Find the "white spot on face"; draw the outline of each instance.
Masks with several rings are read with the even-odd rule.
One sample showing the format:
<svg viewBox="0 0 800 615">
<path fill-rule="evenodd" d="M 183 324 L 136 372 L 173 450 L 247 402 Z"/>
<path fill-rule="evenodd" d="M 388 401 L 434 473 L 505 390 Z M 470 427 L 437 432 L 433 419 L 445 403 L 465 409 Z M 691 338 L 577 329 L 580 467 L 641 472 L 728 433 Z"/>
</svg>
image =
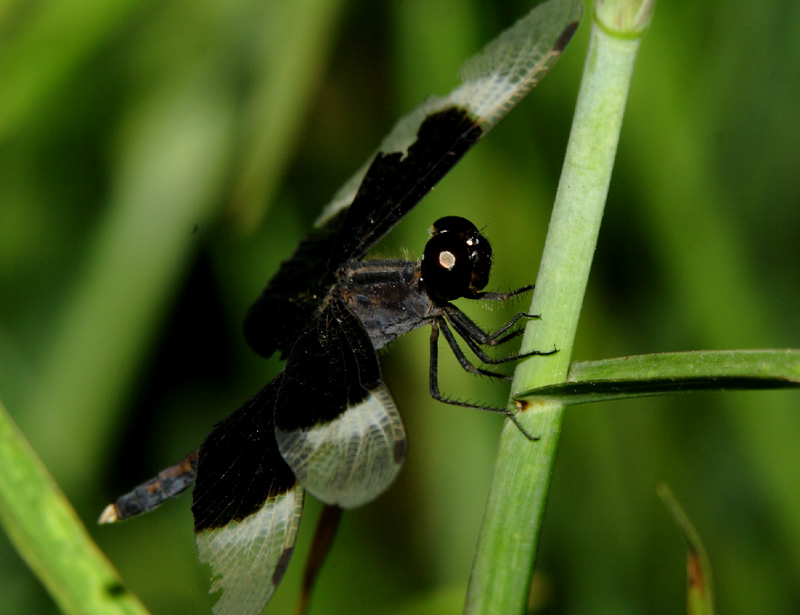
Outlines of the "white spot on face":
<svg viewBox="0 0 800 615">
<path fill-rule="evenodd" d="M 476 245 L 478 243 L 478 239 L 476 238 L 468 238 L 466 242 L 467 245 L 470 246 Z"/>
<path fill-rule="evenodd" d="M 446 269 L 449 270 L 452 270 L 456 263 L 456 259 L 455 255 L 451 252 L 447 251 L 443 251 L 439 253 L 439 265 Z"/>
</svg>

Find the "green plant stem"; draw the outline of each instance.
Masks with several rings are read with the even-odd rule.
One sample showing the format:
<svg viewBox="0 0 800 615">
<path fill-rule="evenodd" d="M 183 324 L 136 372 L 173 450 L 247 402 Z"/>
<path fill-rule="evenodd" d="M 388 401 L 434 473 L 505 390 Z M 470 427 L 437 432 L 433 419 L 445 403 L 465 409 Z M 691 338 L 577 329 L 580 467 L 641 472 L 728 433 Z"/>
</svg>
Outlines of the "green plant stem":
<svg viewBox="0 0 800 615">
<path fill-rule="evenodd" d="M 1 404 L 0 405 L 0 516 L 0 521 L 20 554 L 46 587 L 63 613 L 78 615 L 146 615 L 147 611 L 136 598 L 125 589 L 116 571 L 91 539 L 75 512 Z"/>
<path fill-rule="evenodd" d="M 593 22 L 590 43 L 574 120 L 533 299 L 532 312 L 541 315 L 541 321 L 532 321 L 525 334 L 521 351 L 559 349 L 556 355 L 529 359 L 518 366 L 511 395 L 523 390 L 564 381 L 568 371 L 574 339 L 605 203 L 634 62 L 640 38 L 616 38 Z M 527 410 L 519 414 L 520 421 L 528 431 L 541 437 L 537 442 L 530 442 L 508 423 L 503 431 L 492 484 L 470 579 L 465 610 L 469 614 L 525 613 L 529 589 L 562 420 L 563 406 L 550 402 L 533 402 Z"/>
</svg>

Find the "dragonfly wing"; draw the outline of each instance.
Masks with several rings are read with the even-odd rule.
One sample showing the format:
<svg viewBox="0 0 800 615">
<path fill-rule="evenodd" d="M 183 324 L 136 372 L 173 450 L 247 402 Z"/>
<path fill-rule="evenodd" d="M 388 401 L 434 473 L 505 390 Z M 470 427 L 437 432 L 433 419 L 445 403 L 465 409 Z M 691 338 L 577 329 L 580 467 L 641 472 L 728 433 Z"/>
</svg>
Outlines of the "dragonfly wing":
<svg viewBox="0 0 800 615">
<path fill-rule="evenodd" d="M 400 416 L 388 391 L 381 381 L 376 352 L 360 322 L 344 305 L 334 299 L 320 316 L 299 337 L 288 359 L 276 405 L 275 434 L 282 455 L 304 488 L 325 503 L 346 508 L 362 505 L 380 495 L 393 481 L 402 466 L 406 450 L 405 431 Z"/>
<path fill-rule="evenodd" d="M 273 410 L 281 377 L 280 375 L 244 405 L 216 426 L 200 447 L 198 468 L 192 508 L 195 521 L 196 541 L 201 561 L 210 564 L 213 573 L 211 592 L 223 591 L 213 610 L 216 615 L 258 615 L 270 599 L 285 571 L 293 550 L 302 511 L 304 492 L 291 470 L 282 459 L 274 437 Z"/>
<path fill-rule="evenodd" d="M 346 211 L 337 245 L 332 254 L 330 265 L 340 265 L 347 260 L 361 257 L 424 197 L 475 143 L 505 116 L 507 112 L 541 80 L 561 54 L 577 29 L 583 10 L 580 0 L 551 0 L 540 5 L 491 42 L 479 53 L 466 61 L 459 71 L 462 84 L 446 96 L 430 98 L 399 121 L 366 164 L 342 186 L 324 210 L 317 225 L 323 225 Z"/>
</svg>

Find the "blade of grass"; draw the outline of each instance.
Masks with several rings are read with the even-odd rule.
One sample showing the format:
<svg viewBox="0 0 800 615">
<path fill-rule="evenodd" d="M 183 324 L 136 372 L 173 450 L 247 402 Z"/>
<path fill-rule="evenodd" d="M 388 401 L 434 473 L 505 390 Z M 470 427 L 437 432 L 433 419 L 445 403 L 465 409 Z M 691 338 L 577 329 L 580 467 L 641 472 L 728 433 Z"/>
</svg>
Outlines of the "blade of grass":
<svg viewBox="0 0 800 615">
<path fill-rule="evenodd" d="M 800 388 L 800 349 L 773 350 L 698 351 L 641 355 L 596 361 L 572 363 L 566 382 L 532 389 L 521 393 L 518 397 L 527 401 L 540 400 L 556 401 L 567 405 L 679 392 L 710 390 L 787 388 Z"/>
<path fill-rule="evenodd" d="M 59 307 L 60 318 L 39 368 L 36 387 L 27 392 L 26 403 L 18 408 L 15 416 L 67 493 L 78 493 L 82 481 L 99 467 L 105 440 L 115 432 L 111 427 L 159 325 L 199 242 L 192 227 L 204 228 L 216 216 L 219 192 L 229 154 L 232 118 L 224 97 L 212 97 L 214 74 L 200 73 L 180 82 L 174 81 L 136 106 L 121 142 L 117 178 L 109 199 L 109 205 L 87 252 L 86 261 L 70 293 Z M 57 465 L 57 460 L 70 458 L 69 465 Z"/>
<path fill-rule="evenodd" d="M 0 402 L 0 521 L 18 551 L 33 571 L 41 580 L 64 613 L 79 615 L 145 615 L 147 611 L 135 596 L 124 587 L 116 571 L 95 544 L 72 508 Z"/>
<path fill-rule="evenodd" d="M 102 0 L 66 0 L 52 3 L 37 3 L 20 27 L 13 23 L 14 7 L 9 3 L 0 7 L 0 19 L 7 17 L 5 25 L 11 22 L 11 35 L 0 39 L 0 72 L 4 93 L 0 100 L 0 140 L 34 120 L 43 103 L 52 102 L 52 93 L 70 79 L 74 71 L 115 33 L 135 11 L 141 11 L 147 3 L 124 0 L 109 3 Z"/>
<path fill-rule="evenodd" d="M 259 71 L 258 79 L 245 111 L 248 129 L 240 170 L 237 174 L 231 206 L 231 210 L 241 231 L 251 234 L 263 219 L 285 167 L 289 164 L 305 112 L 311 103 L 329 53 L 330 42 L 336 30 L 343 3 L 336 0 L 302 0 L 294 3 L 272 3 L 269 8 L 276 13 L 272 18 L 272 24 L 284 24 L 279 28 L 272 27 L 265 38 L 264 55 L 257 61 L 263 68 Z"/>
<path fill-rule="evenodd" d="M 707 553 L 696 531 L 669 488 L 665 484 L 661 484 L 656 490 L 682 532 L 688 548 L 687 561 L 687 615 L 714 615 L 714 604 L 711 569 Z"/>
<path fill-rule="evenodd" d="M 559 348 L 557 355 L 525 361 L 517 369 L 511 393 L 565 381 L 567 374 L 573 343 L 603 212 L 618 142 L 624 109 L 641 32 L 607 33 L 608 24 L 621 25 L 607 17 L 603 28 L 595 18 L 592 25 L 590 45 L 566 156 L 533 298 L 532 313 L 541 314 L 542 320 L 527 328 L 521 350 Z M 495 472 L 471 574 L 465 609 L 468 614 L 521 613 L 525 611 L 535 557 L 561 426 L 564 407 L 556 402 L 532 403 L 530 410 L 519 415 L 520 421 L 529 432 L 541 436 L 535 444 L 525 439 L 508 423 L 503 430 Z"/>
</svg>

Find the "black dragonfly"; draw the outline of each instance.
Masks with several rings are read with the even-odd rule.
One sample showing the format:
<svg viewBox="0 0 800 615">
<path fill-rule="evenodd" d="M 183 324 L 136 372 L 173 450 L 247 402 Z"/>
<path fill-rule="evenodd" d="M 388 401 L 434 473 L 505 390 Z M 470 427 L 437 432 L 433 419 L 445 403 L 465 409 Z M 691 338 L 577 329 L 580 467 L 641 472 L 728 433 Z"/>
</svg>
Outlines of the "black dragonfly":
<svg viewBox="0 0 800 615">
<path fill-rule="evenodd" d="M 244 337 L 253 350 L 266 358 L 277 352 L 286 362 L 282 372 L 245 404 L 215 426 L 198 450 L 108 506 L 100 519 L 101 524 L 121 520 L 152 509 L 195 483 L 192 507 L 199 558 L 213 569 L 212 591 L 223 591 L 213 610 L 216 614 L 258 615 L 280 582 L 292 553 L 307 491 L 330 507 L 352 508 L 373 500 L 390 486 L 402 466 L 406 452 L 406 436 L 401 418 L 382 379 L 376 351 L 408 331 L 431 325 L 430 391 L 434 398 L 466 407 L 473 404 L 443 398 L 437 385 L 437 349 L 440 332 L 465 370 L 491 376 L 505 376 L 472 365 L 456 341 L 459 336 L 479 359 L 488 364 L 521 358 L 490 359 L 481 347 L 500 345 L 521 332 L 514 328 L 522 313 L 491 334 L 483 331 L 450 301 L 459 298 L 502 301 L 531 287 L 512 293 L 485 292 L 491 264 L 491 246 L 472 223 L 454 215 L 437 220 L 420 261 L 362 260 L 371 248 L 392 229 L 488 130 L 542 78 L 573 36 L 583 11 L 579 0 L 552 0 L 538 7 L 465 63 L 459 74 L 463 83 L 446 97 L 434 97 L 400 120 L 367 163 L 335 196 L 316 227 L 281 266 L 245 316 Z M 516 423 L 513 411 L 472 406 L 505 414 Z"/>
</svg>

